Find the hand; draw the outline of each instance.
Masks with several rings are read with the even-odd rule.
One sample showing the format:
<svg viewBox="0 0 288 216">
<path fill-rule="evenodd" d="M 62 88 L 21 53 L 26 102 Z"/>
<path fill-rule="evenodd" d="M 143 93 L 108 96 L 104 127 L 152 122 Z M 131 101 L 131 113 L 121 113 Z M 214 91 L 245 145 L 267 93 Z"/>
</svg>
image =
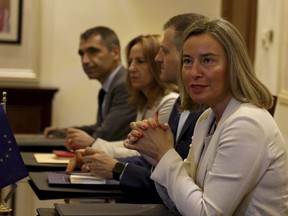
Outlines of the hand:
<svg viewBox="0 0 288 216">
<path fill-rule="evenodd" d="M 66 134 L 66 132 L 64 128 L 60 128 L 52 126 L 48 126 L 50 127 L 46 127 L 44 130 L 44 136 L 48 138 L 65 138 Z"/>
<path fill-rule="evenodd" d="M 84 149 L 89 146 L 94 142 L 94 138 L 92 137 L 84 131 L 79 129 L 73 128 L 68 128 L 66 131 L 66 140 L 65 144 L 67 149 L 70 150 Z"/>
<path fill-rule="evenodd" d="M 73 172 L 76 168 L 80 168 L 82 167 L 84 163 L 83 161 L 84 151 L 86 150 L 82 149 L 80 149 L 75 151 L 75 155 L 69 162 L 66 169 L 66 173 L 70 173 L 69 174 Z M 82 170 L 85 171 L 85 170 L 86 169 Z M 86 171 L 88 171 L 87 169 Z"/>
<path fill-rule="evenodd" d="M 84 152 L 83 160 L 84 164 L 82 166 L 82 170 L 87 170 L 87 166 L 88 166 L 92 175 L 95 176 L 105 179 L 112 179 L 113 177 L 112 170 L 118 161 L 106 153 L 100 150 L 91 147 L 87 147 Z"/>
<path fill-rule="evenodd" d="M 129 149 L 137 150 L 140 153 L 145 157 L 149 156 L 148 161 L 154 165 L 159 162 L 162 157 L 169 149 L 173 148 L 174 141 L 172 133 L 169 126 L 158 121 L 159 120 L 151 119 L 135 122 L 130 123 L 131 131 L 127 136 L 127 138 L 124 142 L 124 146 Z"/>
</svg>

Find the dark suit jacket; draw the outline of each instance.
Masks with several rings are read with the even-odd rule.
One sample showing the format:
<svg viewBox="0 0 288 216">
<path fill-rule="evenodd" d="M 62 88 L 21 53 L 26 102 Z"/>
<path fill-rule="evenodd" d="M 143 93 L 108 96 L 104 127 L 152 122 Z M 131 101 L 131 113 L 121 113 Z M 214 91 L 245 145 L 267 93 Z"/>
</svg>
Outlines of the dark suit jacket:
<svg viewBox="0 0 288 216">
<path fill-rule="evenodd" d="M 103 111 L 103 120 L 101 124 L 97 121 L 95 124 L 87 126 L 77 127 L 82 130 L 83 130 L 95 138 L 100 138 L 109 141 L 115 141 L 125 139 L 127 135 L 130 131 L 129 123 L 136 120 L 136 109 L 128 105 L 128 100 L 129 94 L 127 90 L 125 82 L 126 82 L 127 70 L 123 67 L 122 67 L 117 73 L 111 83 L 109 90 L 106 94 L 105 99 L 105 108 Z"/>
<path fill-rule="evenodd" d="M 151 170 L 151 166 L 142 156 L 140 157 L 134 156 L 136 157 L 123 158 L 118 159 L 123 162 L 128 163 L 122 176 L 120 183 L 122 185 L 128 190 L 133 190 L 137 189 L 146 193 L 148 192 L 152 194 L 150 197 L 154 196 L 158 198 L 158 201 L 162 201 L 161 200 L 156 191 L 154 181 L 150 180 Z M 177 141 L 174 145 L 176 150 L 183 159 L 187 157 L 189 150 L 195 125 L 197 120 L 203 111 L 200 111 L 196 113 L 190 113 L 186 120 L 180 133 Z"/>
</svg>

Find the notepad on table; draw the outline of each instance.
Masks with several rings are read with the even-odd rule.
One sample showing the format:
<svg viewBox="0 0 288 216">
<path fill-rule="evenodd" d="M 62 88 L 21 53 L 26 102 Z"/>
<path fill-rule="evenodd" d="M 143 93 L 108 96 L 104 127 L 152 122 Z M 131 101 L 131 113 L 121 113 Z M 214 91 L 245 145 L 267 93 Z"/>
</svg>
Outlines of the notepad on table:
<svg viewBox="0 0 288 216">
<path fill-rule="evenodd" d="M 37 162 L 40 163 L 55 163 L 68 164 L 68 163 L 70 159 L 71 158 L 63 157 L 57 157 L 55 154 L 51 153 L 35 153 L 34 156 Z"/>
</svg>

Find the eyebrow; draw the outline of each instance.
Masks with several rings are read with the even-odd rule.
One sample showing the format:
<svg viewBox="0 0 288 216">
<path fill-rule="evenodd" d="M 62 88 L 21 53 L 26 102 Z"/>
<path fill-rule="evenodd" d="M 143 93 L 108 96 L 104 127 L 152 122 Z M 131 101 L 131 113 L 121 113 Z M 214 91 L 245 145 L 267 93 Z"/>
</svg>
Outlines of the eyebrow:
<svg viewBox="0 0 288 216">
<path fill-rule="evenodd" d="M 95 52 L 99 52 L 100 50 L 100 49 L 96 47 L 91 46 L 83 50 L 81 49 L 78 50 L 78 54 L 81 55 L 83 55 L 84 52 L 91 52 L 91 51 Z"/>
<path fill-rule="evenodd" d="M 206 53 L 199 55 L 202 57 L 213 56 L 217 56 L 215 57 L 222 56 L 214 53 L 209 52 L 211 53 Z M 183 57 L 190 57 L 192 56 L 188 54 L 184 54 L 183 52 Z"/>
</svg>

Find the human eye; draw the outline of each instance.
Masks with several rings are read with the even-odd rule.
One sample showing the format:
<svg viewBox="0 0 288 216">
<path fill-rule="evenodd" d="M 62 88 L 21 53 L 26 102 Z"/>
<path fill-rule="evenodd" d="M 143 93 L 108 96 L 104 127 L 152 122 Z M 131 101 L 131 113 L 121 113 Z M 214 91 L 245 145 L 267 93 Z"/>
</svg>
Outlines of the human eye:
<svg viewBox="0 0 288 216">
<path fill-rule="evenodd" d="M 129 67 L 132 63 L 132 60 L 130 59 L 128 59 L 128 65 Z"/>
<path fill-rule="evenodd" d="M 143 59 L 137 59 L 136 62 L 138 65 L 141 65 L 146 63 L 147 62 Z"/>
<path fill-rule="evenodd" d="M 92 55 L 94 55 L 100 52 L 100 49 L 93 47 L 91 47 L 86 50 L 87 52 L 87 54 Z"/>
<path fill-rule="evenodd" d="M 183 56 L 182 61 L 183 66 L 188 66 L 192 64 L 192 58 L 190 57 L 184 57 Z"/>
<path fill-rule="evenodd" d="M 215 62 L 215 58 L 213 58 L 213 57 L 209 55 L 207 56 L 202 57 L 201 61 L 202 63 L 207 65 L 212 64 Z"/>
<path fill-rule="evenodd" d="M 160 46 L 160 52 L 162 52 L 164 54 L 168 54 L 169 52 L 170 51 L 166 48 L 162 46 L 161 48 Z"/>
</svg>

